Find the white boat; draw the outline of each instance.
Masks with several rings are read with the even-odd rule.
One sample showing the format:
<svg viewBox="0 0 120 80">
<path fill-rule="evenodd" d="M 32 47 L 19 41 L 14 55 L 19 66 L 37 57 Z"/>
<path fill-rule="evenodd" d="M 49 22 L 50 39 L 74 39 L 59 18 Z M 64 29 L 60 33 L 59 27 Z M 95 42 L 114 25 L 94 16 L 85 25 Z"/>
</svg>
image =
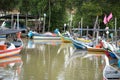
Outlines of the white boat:
<svg viewBox="0 0 120 80">
<path fill-rule="evenodd" d="M 105 63 L 106 61 L 105 67 L 103 71 L 103 76 L 104 80 L 119 80 L 120 78 L 120 70 L 116 63 L 118 62 L 115 60 L 110 60 L 106 55 L 105 57 Z"/>
<path fill-rule="evenodd" d="M 44 40 L 60 40 L 61 39 L 59 35 L 58 37 L 56 34 L 49 32 L 43 33 L 45 34 L 40 34 L 36 32 L 31 31 L 28 33 L 28 37 L 33 39 Z"/>
</svg>

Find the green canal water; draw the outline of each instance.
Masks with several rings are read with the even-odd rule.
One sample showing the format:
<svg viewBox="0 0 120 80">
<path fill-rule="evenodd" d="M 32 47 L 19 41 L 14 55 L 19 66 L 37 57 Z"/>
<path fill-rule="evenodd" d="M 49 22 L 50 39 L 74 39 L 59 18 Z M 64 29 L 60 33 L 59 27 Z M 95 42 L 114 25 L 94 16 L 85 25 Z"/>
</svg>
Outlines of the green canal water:
<svg viewBox="0 0 120 80">
<path fill-rule="evenodd" d="M 86 51 L 80 50 L 76 50 L 71 43 L 63 43 L 59 41 L 38 41 L 28 40 L 24 39 L 24 47 L 22 50 L 20 54 L 20 56 L 22 63 L 20 66 L 21 66 L 19 70 L 16 69 L 18 68 L 12 68 L 13 71 L 14 69 L 14 75 L 12 79 L 4 79 L 7 80 L 103 80 L 103 76 L 102 74 L 104 66 L 104 55 L 102 54 L 95 54 L 89 53 Z M 11 70 L 11 67 L 7 67 L 6 69 L 7 71 Z M 0 77 L 1 78 L 1 75 Z M 16 77 L 18 78 L 15 78 Z M 1 80 L 3 79 L 0 79 Z"/>
</svg>

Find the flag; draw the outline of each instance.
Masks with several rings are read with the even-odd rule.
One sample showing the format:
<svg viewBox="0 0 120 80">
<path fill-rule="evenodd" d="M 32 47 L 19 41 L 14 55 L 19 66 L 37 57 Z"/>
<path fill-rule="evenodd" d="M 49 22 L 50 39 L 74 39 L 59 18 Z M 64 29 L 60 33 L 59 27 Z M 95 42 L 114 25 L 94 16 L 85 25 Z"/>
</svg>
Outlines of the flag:
<svg viewBox="0 0 120 80">
<path fill-rule="evenodd" d="M 108 23 L 112 17 L 112 13 L 111 12 L 107 18 Z"/>
<path fill-rule="evenodd" d="M 107 24 L 108 21 L 107 20 L 106 14 L 103 21 L 105 25 L 106 24 Z"/>
</svg>

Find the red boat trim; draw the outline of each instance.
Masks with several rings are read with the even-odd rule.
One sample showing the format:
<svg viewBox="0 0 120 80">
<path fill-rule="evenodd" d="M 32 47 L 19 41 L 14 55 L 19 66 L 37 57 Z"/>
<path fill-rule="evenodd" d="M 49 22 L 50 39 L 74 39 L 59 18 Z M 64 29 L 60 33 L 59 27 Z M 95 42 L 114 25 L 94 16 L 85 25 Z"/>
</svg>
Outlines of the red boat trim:
<svg viewBox="0 0 120 80">
<path fill-rule="evenodd" d="M 22 49 L 23 46 L 13 49 L 0 51 L 0 54 L 3 54 L 7 52 L 10 52 Z"/>
</svg>

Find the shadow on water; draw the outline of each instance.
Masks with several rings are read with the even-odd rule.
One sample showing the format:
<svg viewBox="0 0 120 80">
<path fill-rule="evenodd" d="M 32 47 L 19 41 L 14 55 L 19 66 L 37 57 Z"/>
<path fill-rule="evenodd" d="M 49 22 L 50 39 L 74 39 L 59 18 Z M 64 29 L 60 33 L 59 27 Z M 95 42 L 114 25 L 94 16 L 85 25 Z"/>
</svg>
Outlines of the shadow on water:
<svg viewBox="0 0 120 80">
<path fill-rule="evenodd" d="M 42 42 L 36 41 L 38 42 L 31 40 L 24 40 L 24 48 L 21 53 L 22 59 L 24 64 L 22 68 L 23 70 L 22 78 L 19 80 L 101 80 L 103 79 L 102 74 L 104 58 L 103 60 L 103 54 L 89 54 L 89 52 L 81 50 L 76 50 L 71 43 L 64 43 L 57 41 Z"/>
</svg>

